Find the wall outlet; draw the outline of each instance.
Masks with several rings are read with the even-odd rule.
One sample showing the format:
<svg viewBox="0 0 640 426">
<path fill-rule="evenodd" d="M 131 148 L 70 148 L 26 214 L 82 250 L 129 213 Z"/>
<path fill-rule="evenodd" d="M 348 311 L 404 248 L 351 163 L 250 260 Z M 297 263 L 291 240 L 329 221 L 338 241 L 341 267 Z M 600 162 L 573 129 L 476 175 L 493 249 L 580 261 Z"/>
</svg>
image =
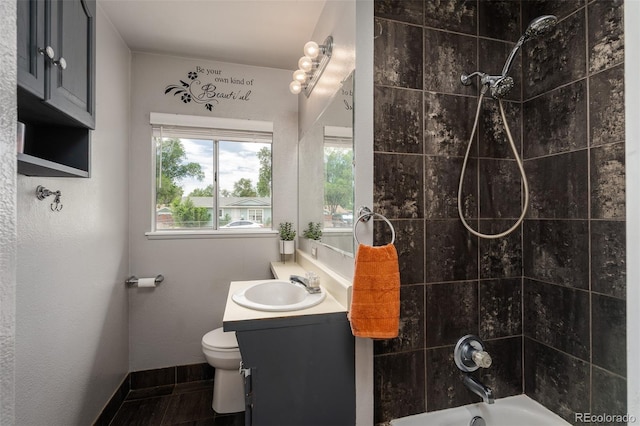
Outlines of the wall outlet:
<svg viewBox="0 0 640 426">
<path fill-rule="evenodd" d="M 314 259 L 317 259 L 317 247 L 312 247 L 311 250 L 311 254 Z"/>
</svg>

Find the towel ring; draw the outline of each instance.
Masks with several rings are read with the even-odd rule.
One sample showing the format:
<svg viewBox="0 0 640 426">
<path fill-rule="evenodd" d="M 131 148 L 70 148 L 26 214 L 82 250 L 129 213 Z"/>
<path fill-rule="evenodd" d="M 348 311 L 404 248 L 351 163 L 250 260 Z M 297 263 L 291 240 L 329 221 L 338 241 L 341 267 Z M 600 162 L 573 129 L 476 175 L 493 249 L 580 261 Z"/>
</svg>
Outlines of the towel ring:
<svg viewBox="0 0 640 426">
<path fill-rule="evenodd" d="M 391 240 L 390 244 L 393 244 L 395 241 L 395 230 L 393 226 L 389 220 L 384 216 L 378 213 L 372 212 L 368 207 L 362 207 L 359 211 L 360 214 L 355 223 L 353 231 L 353 235 L 355 240 L 357 244 L 361 244 L 360 243 L 357 236 L 357 227 L 360 222 L 368 222 L 372 216 L 376 216 L 384 220 L 389 227 L 391 231 Z"/>
</svg>

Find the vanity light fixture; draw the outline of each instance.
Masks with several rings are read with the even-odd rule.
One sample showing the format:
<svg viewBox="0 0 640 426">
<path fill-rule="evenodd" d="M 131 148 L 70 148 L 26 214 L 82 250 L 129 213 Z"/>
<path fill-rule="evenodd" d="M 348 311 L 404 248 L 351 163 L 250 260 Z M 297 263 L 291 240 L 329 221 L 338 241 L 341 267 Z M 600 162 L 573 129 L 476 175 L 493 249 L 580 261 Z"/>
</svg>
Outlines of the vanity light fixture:
<svg viewBox="0 0 640 426">
<path fill-rule="evenodd" d="M 328 36 L 322 45 L 319 45 L 315 42 L 311 41 L 305 44 L 304 49 L 304 56 L 301 57 L 298 62 L 299 69 L 293 73 L 293 80 L 288 87 L 293 94 L 298 94 L 302 91 L 308 98 L 327 65 L 332 55 L 333 40 L 332 36 Z"/>
</svg>

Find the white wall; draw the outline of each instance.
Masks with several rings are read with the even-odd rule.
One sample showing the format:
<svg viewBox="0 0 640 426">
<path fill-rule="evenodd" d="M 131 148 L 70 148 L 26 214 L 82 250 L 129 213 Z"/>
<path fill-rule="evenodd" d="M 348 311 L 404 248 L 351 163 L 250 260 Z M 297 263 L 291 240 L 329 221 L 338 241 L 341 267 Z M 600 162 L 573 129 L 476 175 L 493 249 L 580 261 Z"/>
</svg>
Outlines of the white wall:
<svg viewBox="0 0 640 426">
<path fill-rule="evenodd" d="M 131 273 L 142 277 L 163 274 L 166 280 L 155 289 L 132 289 L 130 296 L 130 370 L 135 371 L 205 362 L 201 347 L 201 338 L 207 332 L 221 325 L 230 281 L 271 278 L 269 263 L 278 259 L 277 233 L 264 237 L 185 239 L 148 239 L 144 233 L 151 230 L 152 201 L 152 151 L 149 112 L 156 112 L 273 121 L 274 135 L 272 150 L 273 164 L 273 225 L 286 220 L 296 223 L 297 199 L 297 140 L 296 97 L 289 93 L 290 71 L 143 53 L 133 55 L 132 76 L 132 118 L 130 204 Z M 217 77 L 253 80 L 252 86 L 218 83 L 220 90 L 252 91 L 249 101 L 221 100 L 210 113 L 201 103 L 182 103 L 179 97 L 164 93 L 166 86 L 178 83 L 198 67 L 222 71 Z M 198 78 L 203 84 L 214 83 L 216 75 L 199 72 Z"/>
<path fill-rule="evenodd" d="M 58 425 L 89 424 L 94 421 L 128 372 L 128 320 L 127 291 L 124 284 L 128 271 L 128 180 L 129 92 L 130 52 L 98 7 L 97 19 L 96 128 L 92 136 L 91 178 L 49 178 L 18 176 L 18 243 L 16 361 L 16 425 Z M 62 192 L 63 210 L 54 214 L 49 208 L 50 200 L 40 201 L 33 195 L 37 184 Z"/>
<path fill-rule="evenodd" d="M 0 402 L 0 424 L 5 425 L 14 424 L 15 382 L 14 372 L 15 329 L 16 254 L 16 147 L 15 143 L 16 131 L 16 48 L 15 44 L 16 34 L 16 13 L 15 2 L 0 2 L 0 55 L 3 59 L 0 63 L 0 131 L 0 194 L 2 201 L 0 205 Z"/>
</svg>

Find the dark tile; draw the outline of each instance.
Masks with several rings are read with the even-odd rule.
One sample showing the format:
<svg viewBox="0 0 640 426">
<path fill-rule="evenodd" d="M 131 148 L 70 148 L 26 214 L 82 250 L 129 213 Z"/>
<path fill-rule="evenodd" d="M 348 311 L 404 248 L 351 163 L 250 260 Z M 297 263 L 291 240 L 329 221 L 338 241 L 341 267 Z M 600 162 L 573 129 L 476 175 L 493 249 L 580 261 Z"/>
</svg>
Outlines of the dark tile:
<svg viewBox="0 0 640 426">
<path fill-rule="evenodd" d="M 477 99 L 472 97 L 446 95 L 426 92 L 424 100 L 424 129 L 425 154 L 438 155 L 464 156 L 468 146 L 477 106 Z M 473 145 L 471 155 L 477 155 L 477 143 L 474 149 Z"/>
<path fill-rule="evenodd" d="M 410 153 L 423 154 L 423 96 L 421 91 L 376 86 L 374 90 L 374 151 Z"/>
<path fill-rule="evenodd" d="M 130 390 L 130 375 L 127 375 L 106 406 L 103 410 L 94 424 L 94 426 L 108 426 L 114 418 L 122 404 L 125 400 Z"/>
<path fill-rule="evenodd" d="M 605 414 L 614 415 L 623 415 L 627 413 L 627 380 L 621 377 L 617 376 L 593 366 L 592 369 L 592 406 L 591 413 L 597 416 Z M 605 425 L 620 425 L 619 421 L 618 423 L 602 423 Z"/>
<path fill-rule="evenodd" d="M 564 219 L 587 219 L 589 203 L 588 186 L 588 150 L 581 150 L 562 154 L 528 160 L 524 164 L 529 186 L 530 205 L 527 214 L 527 218 Z"/>
<path fill-rule="evenodd" d="M 583 80 L 559 89 L 524 103 L 523 108 L 523 124 L 524 128 L 523 145 L 524 158 L 529 158 L 575 150 L 587 147 L 587 107 L 586 82 Z"/>
<path fill-rule="evenodd" d="M 590 356 L 589 317 L 589 296 L 588 292 L 526 279 L 523 284 L 524 334 L 554 348 L 588 361 Z"/>
<path fill-rule="evenodd" d="M 590 100 L 590 141 L 591 146 L 595 146 L 610 143 L 625 141 L 624 66 L 621 65 L 592 76 L 589 80 Z"/>
<path fill-rule="evenodd" d="M 626 299 L 626 223 L 617 221 L 591 221 L 591 289 L 593 291 L 622 299 Z"/>
<path fill-rule="evenodd" d="M 225 415 L 217 415 L 214 419 L 214 426 L 245 426 L 245 412 L 240 412 L 242 413 L 237 413 Z"/>
<path fill-rule="evenodd" d="M 525 220 L 523 229 L 524 235 L 523 242 L 524 276 L 575 288 L 588 289 L 589 279 L 589 234 L 587 221 L 577 220 Z"/>
<path fill-rule="evenodd" d="M 380 33 L 374 40 L 374 80 L 377 84 L 418 89 L 422 89 L 423 79 L 423 36 L 421 27 L 379 19 L 375 19 L 375 29 Z"/>
<path fill-rule="evenodd" d="M 479 186 L 480 208 L 480 217 L 484 219 L 489 218 L 517 218 L 521 215 L 522 209 L 522 197 L 521 174 L 516 161 L 512 160 L 490 159 L 479 159 Z"/>
<path fill-rule="evenodd" d="M 193 381 L 181 383 L 175 385 L 173 390 L 173 394 L 185 393 L 190 392 L 206 390 L 213 390 L 213 379 L 207 379 L 209 380 Z"/>
<path fill-rule="evenodd" d="M 171 385 L 175 384 L 176 376 L 176 367 L 168 367 L 164 368 L 141 371 L 131 373 L 131 389 L 137 389 L 153 387 L 167 385 Z"/>
<path fill-rule="evenodd" d="M 607 145 L 591 148 L 591 167 L 590 171 L 591 175 L 590 179 L 591 183 L 591 217 L 599 219 L 624 219 L 626 215 L 625 198 L 625 143 Z"/>
<path fill-rule="evenodd" d="M 456 407 L 481 401 L 482 400 L 463 385 L 463 374 L 457 367 L 453 358 L 454 345 L 440 348 L 427 349 L 426 353 L 427 387 L 426 395 L 427 403 L 427 411 L 434 411 L 443 409 Z M 460 337 L 468 333 L 463 333 Z"/>
<path fill-rule="evenodd" d="M 478 279 L 477 261 L 478 255 L 478 247 L 477 238 L 471 235 L 463 226 L 459 220 L 426 220 L 426 283 Z"/>
<path fill-rule="evenodd" d="M 510 279 L 490 280 L 480 280 L 479 287 L 480 323 L 480 338 L 487 339 L 504 337 L 522 334 L 522 278 L 514 278 Z"/>
<path fill-rule="evenodd" d="M 492 75 L 501 75 L 507 59 L 514 47 L 513 43 L 499 41 L 495 40 L 479 39 L 478 69 L 482 72 Z M 522 60 L 520 55 L 516 55 L 507 74 L 514 80 L 514 87 L 505 95 L 504 100 L 521 101 L 522 97 Z"/>
<path fill-rule="evenodd" d="M 624 23 L 623 0 L 601 0 L 591 3 L 587 7 L 588 15 L 589 71 L 594 72 L 613 66 L 624 61 Z"/>
<path fill-rule="evenodd" d="M 383 18 L 410 23 L 418 25 L 422 25 L 423 21 L 423 0 L 376 0 L 374 3 L 374 17 Z"/>
<path fill-rule="evenodd" d="M 187 382 L 209 380 L 213 379 L 214 375 L 214 368 L 207 363 L 198 363 L 200 364 L 185 365 L 176 367 L 176 383 L 183 383 Z"/>
<path fill-rule="evenodd" d="M 476 280 L 466 282 L 459 282 L 426 285 L 426 348 L 455 344 L 460 337 L 469 334 L 478 335 L 478 284 Z"/>
<path fill-rule="evenodd" d="M 481 0 L 479 3 L 478 16 L 478 31 L 480 36 L 509 41 L 516 42 L 519 38 L 521 34 L 520 15 L 520 2 L 516 1 L 488 0 Z"/>
<path fill-rule="evenodd" d="M 556 0 L 522 0 L 523 25 L 522 23 L 523 32 L 532 20 L 542 15 L 554 15 L 561 19 L 566 17 L 580 8 L 585 6 L 585 0 L 564 0 L 560 1 Z"/>
<path fill-rule="evenodd" d="M 423 157 L 419 155 L 391 154 L 375 153 L 374 158 L 374 210 L 390 219 L 407 218 L 424 218 L 423 205 L 424 192 L 423 187 L 424 178 L 423 173 Z"/>
<path fill-rule="evenodd" d="M 622 376 L 626 376 L 626 301 L 602 295 L 592 294 L 592 335 L 593 357 L 592 362 L 596 365 Z"/>
<path fill-rule="evenodd" d="M 169 403 L 162 424 L 165 425 L 170 425 L 199 420 L 204 419 L 209 419 L 213 417 L 215 413 L 211 407 L 212 399 L 212 388 L 200 391 L 176 394 L 170 397 Z"/>
<path fill-rule="evenodd" d="M 168 395 L 172 395 L 175 385 L 163 385 L 159 386 L 137 389 L 131 390 L 125 399 L 129 400 L 144 399 L 154 397 L 159 397 Z"/>
<path fill-rule="evenodd" d="M 479 157 L 510 159 L 515 159 L 500 112 L 498 101 L 490 98 L 484 98 L 483 103 L 483 108 L 479 119 L 478 138 L 478 153 Z M 522 121 L 521 117 L 522 111 L 521 103 L 511 102 L 502 102 L 507 120 L 507 123 L 519 156 L 522 157 L 522 134 L 521 127 Z"/>
<path fill-rule="evenodd" d="M 527 395 L 570 422 L 574 421 L 574 413 L 589 413 L 589 364 L 572 356 L 562 353 L 525 337 L 525 354 L 524 358 L 525 370 L 525 391 Z"/>
<path fill-rule="evenodd" d="M 522 233 L 522 224 L 512 232 L 504 237 L 492 239 L 479 239 L 480 263 L 480 278 L 498 278 L 521 277 L 523 273 L 522 262 L 522 245 L 521 241 Z M 515 225 L 515 220 L 480 220 L 480 231 L 486 234 L 495 235 L 506 231 Z"/>
<path fill-rule="evenodd" d="M 424 0 L 424 26 L 466 33 L 476 35 L 476 20 L 477 10 L 476 1 L 460 0 Z"/>
<path fill-rule="evenodd" d="M 399 333 L 398 337 L 393 339 L 374 340 L 374 354 L 378 355 L 420 349 L 425 347 L 424 337 L 425 335 L 424 322 L 425 311 L 424 294 L 425 292 L 424 285 L 413 285 L 409 286 L 402 286 L 400 292 L 400 316 Z"/>
<path fill-rule="evenodd" d="M 424 243 L 425 237 L 424 224 L 424 220 L 390 220 L 394 227 L 396 236 L 395 245 L 398 256 L 401 284 L 403 285 L 419 283 L 424 283 L 425 279 L 424 264 Z M 387 224 L 383 221 L 374 221 L 374 241 L 375 245 L 382 245 L 391 242 L 391 232 Z"/>
<path fill-rule="evenodd" d="M 484 384 L 492 389 L 495 398 L 502 398 L 510 396 L 522 394 L 523 390 L 522 357 L 522 336 L 503 339 L 489 340 L 485 340 L 485 349 L 490 355 L 493 361 L 491 366 L 486 369 L 479 369 L 476 373 Z"/>
<path fill-rule="evenodd" d="M 463 85 L 460 80 L 461 74 L 477 71 L 477 38 L 469 36 L 434 30 L 424 29 L 424 58 L 425 62 L 424 73 L 424 90 L 454 94 L 477 95 L 477 83 L 469 86 Z"/>
<path fill-rule="evenodd" d="M 212 416 L 211 418 L 185 422 L 175 424 L 175 426 L 215 426 L 225 424 L 235 424 L 233 423 L 223 423 L 219 420 Z M 245 423 L 234 423 L 238 426 L 243 426 Z"/>
<path fill-rule="evenodd" d="M 537 38 L 529 40 L 523 47 L 523 83 L 524 100 L 584 77 L 586 73 L 586 45 L 585 22 L 585 9 L 581 10 L 565 19 L 558 22 L 556 26 L 548 32 Z"/>
<path fill-rule="evenodd" d="M 415 351 L 374 357 L 374 420 L 376 424 L 389 421 L 393 419 L 419 413 L 425 412 L 425 355 L 424 350 Z"/>
<path fill-rule="evenodd" d="M 458 194 L 460 174 L 464 158 L 443 156 L 425 156 L 425 218 L 430 219 L 454 219 L 459 217 L 458 210 Z M 477 160 L 469 159 L 466 166 L 463 189 L 463 211 L 465 218 L 478 217 L 477 204 Z"/>
<path fill-rule="evenodd" d="M 110 426 L 137 426 L 160 425 L 169 404 L 170 396 L 164 396 L 162 397 L 142 399 L 124 402 Z"/>
</svg>

